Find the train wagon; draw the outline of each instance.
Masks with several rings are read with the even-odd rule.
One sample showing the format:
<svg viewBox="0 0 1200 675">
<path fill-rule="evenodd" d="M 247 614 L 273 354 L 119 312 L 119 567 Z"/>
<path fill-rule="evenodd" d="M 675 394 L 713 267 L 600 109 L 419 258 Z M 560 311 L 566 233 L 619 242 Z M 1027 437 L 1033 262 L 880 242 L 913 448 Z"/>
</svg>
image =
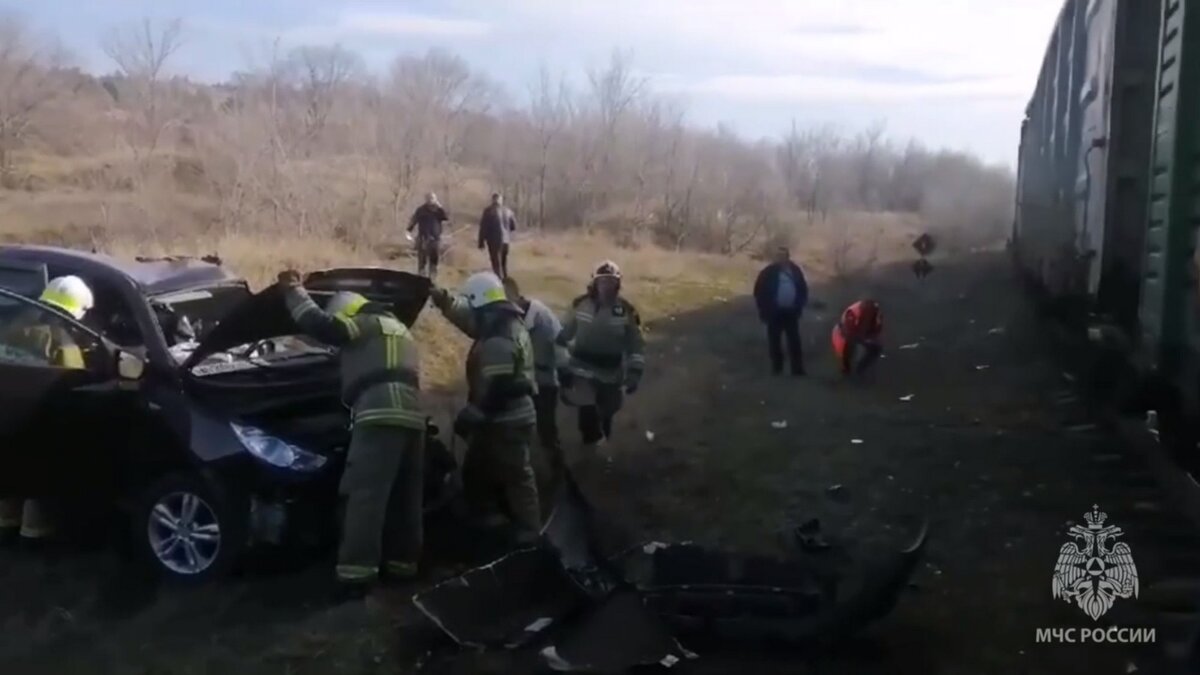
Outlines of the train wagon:
<svg viewBox="0 0 1200 675">
<path fill-rule="evenodd" d="M 1092 339 L 1117 352 L 1136 384 L 1135 410 L 1155 410 L 1171 443 L 1196 473 L 1200 465 L 1200 300 L 1197 296 L 1196 231 L 1200 217 L 1200 0 L 1067 0 L 1058 17 L 1021 130 L 1015 215 L 1010 245 L 1018 268 L 1057 307 L 1086 327 Z"/>
</svg>

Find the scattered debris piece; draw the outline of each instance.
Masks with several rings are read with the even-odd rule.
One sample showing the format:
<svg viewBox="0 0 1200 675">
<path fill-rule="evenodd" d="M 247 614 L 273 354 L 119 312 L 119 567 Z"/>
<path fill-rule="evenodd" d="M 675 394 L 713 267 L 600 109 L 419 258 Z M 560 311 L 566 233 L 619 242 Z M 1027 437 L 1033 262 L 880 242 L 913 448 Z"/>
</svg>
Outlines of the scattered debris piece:
<svg viewBox="0 0 1200 675">
<path fill-rule="evenodd" d="M 852 438 L 850 442 L 853 444 L 863 444 L 864 440 L 856 438 Z"/>
<path fill-rule="evenodd" d="M 1132 662 L 1128 662 L 1126 666 L 1125 672 L 1128 674 L 1138 672 L 1138 668 L 1136 664 Z"/>
<path fill-rule="evenodd" d="M 1075 376 L 1069 373 L 1064 371 L 1061 376 L 1067 381 L 1070 382 L 1075 382 L 1076 380 Z"/>
<path fill-rule="evenodd" d="M 990 368 L 990 366 L 986 364 L 981 364 L 983 365 L 976 365 L 975 368 L 978 371 L 986 370 L 986 369 Z"/>
<path fill-rule="evenodd" d="M 776 429 L 784 429 L 788 427 L 788 424 L 786 420 L 780 420 L 778 421 L 773 421 L 771 424 L 772 427 Z"/>
<path fill-rule="evenodd" d="M 1085 432 L 1095 430 L 1097 427 L 1097 425 L 1093 423 L 1085 423 L 1065 428 L 1067 431 L 1076 433 L 1079 432 Z"/>
<path fill-rule="evenodd" d="M 914 349 L 919 347 L 919 343 L 908 343 L 910 344 L 905 344 L 898 347 L 898 349 L 903 350 Z"/>
<path fill-rule="evenodd" d="M 652 442 L 654 441 L 655 437 L 655 436 L 654 432 L 647 430 L 645 434 L 647 441 Z"/>
<path fill-rule="evenodd" d="M 969 319 L 968 323 L 969 325 L 973 325 L 975 324 L 975 320 L 973 319 Z"/>
<path fill-rule="evenodd" d="M 993 327 L 988 332 L 989 335 L 999 335 L 1005 333 L 1005 327 Z"/>
<path fill-rule="evenodd" d="M 913 394 L 909 394 L 904 396 L 899 397 L 899 400 L 903 402 L 908 402 L 913 400 L 914 396 Z"/>
<path fill-rule="evenodd" d="M 847 492 L 842 484 L 835 484 L 826 488 L 826 492 L 829 498 L 842 503 L 849 502 L 849 497 Z"/>
</svg>

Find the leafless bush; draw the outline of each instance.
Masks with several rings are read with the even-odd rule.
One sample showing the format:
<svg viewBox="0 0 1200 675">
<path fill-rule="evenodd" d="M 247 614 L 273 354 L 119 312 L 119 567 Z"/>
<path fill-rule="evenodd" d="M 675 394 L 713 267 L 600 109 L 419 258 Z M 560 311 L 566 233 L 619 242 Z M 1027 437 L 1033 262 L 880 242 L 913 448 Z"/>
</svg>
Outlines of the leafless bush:
<svg viewBox="0 0 1200 675">
<path fill-rule="evenodd" d="M 444 50 L 397 56 L 384 76 L 372 79 L 359 56 L 343 47 L 302 46 L 282 53 L 275 44 L 222 85 L 208 86 L 169 76 L 170 61 L 182 43 L 182 23 L 145 21 L 109 32 L 102 45 L 119 72 L 103 79 L 63 70 L 30 40 L 22 22 L 0 23 L 0 168 L 41 119 L 76 111 L 78 126 L 117 130 L 123 143 L 85 151 L 93 157 L 62 169 L 41 167 L 44 178 L 96 190 L 103 184 L 133 194 L 139 221 L 220 230 L 226 236 L 325 236 L 370 249 L 396 245 L 421 192 L 436 191 L 459 227 L 472 228 L 491 191 L 503 192 L 524 226 L 550 230 L 574 227 L 606 231 L 631 247 L 652 240 L 665 246 L 733 254 L 754 251 L 777 241 L 797 241 L 854 211 L 917 213 L 931 227 L 974 242 L 999 235 L 1008 219 L 1012 176 L 967 156 L 892 143 L 882 121 L 858 133 L 846 134 L 833 127 L 794 128 L 777 143 L 749 143 L 727 128 L 700 129 L 688 124 L 686 107 L 653 92 L 627 53 L 615 52 L 574 89 L 566 77 L 543 68 L 520 104 L 458 56 Z M 830 257 L 839 260 L 844 242 L 834 242 Z M 119 176 L 125 165 L 138 167 L 135 177 Z M 186 208 L 189 218 L 173 219 L 168 213 Z M 78 82 L 71 90 L 53 83 Z"/>
</svg>

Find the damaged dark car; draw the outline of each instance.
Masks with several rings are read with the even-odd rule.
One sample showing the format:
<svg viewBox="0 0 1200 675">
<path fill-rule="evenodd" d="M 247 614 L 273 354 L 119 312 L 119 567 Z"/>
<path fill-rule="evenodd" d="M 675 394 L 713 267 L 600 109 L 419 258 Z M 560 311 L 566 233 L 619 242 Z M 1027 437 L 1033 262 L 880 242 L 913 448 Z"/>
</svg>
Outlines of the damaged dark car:
<svg viewBox="0 0 1200 675">
<path fill-rule="evenodd" d="M 142 259 L 127 263 L 96 254 L 49 247 L 0 246 L 0 496 L 44 499 L 62 510 L 66 524 L 74 514 L 116 511 L 137 556 L 170 581 L 203 582 L 229 571 L 249 548 L 262 544 L 326 545 L 335 535 L 336 489 L 350 435 L 348 411 L 339 398 L 337 350 L 299 334 L 274 286 L 255 295 L 245 281 L 231 275 L 213 258 Z M 402 322 L 413 324 L 431 292 L 427 278 L 377 267 L 314 272 L 304 282 L 319 304 L 338 291 L 350 290 L 391 305 Z M 3 336 L 29 320 L 61 329 L 82 348 L 85 369 L 61 368 Z M 50 278 L 69 274 L 81 277 L 92 288 L 96 304 L 81 322 L 36 299 Z M 453 457 L 436 441 L 437 429 L 430 423 L 425 496 L 427 512 L 446 502 L 453 489 Z"/>
</svg>

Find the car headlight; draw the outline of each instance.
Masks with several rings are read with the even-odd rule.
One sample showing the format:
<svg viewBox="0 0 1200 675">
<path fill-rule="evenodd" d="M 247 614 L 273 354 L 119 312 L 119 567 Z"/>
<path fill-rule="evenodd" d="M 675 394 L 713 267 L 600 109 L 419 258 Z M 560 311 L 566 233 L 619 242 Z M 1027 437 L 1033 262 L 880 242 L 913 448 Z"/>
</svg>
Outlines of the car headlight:
<svg viewBox="0 0 1200 675">
<path fill-rule="evenodd" d="M 258 428 L 240 425 L 230 422 L 231 428 L 246 449 L 257 458 L 273 466 L 304 472 L 316 471 L 326 463 L 326 457 L 300 448 L 283 440 L 270 435 Z"/>
</svg>

